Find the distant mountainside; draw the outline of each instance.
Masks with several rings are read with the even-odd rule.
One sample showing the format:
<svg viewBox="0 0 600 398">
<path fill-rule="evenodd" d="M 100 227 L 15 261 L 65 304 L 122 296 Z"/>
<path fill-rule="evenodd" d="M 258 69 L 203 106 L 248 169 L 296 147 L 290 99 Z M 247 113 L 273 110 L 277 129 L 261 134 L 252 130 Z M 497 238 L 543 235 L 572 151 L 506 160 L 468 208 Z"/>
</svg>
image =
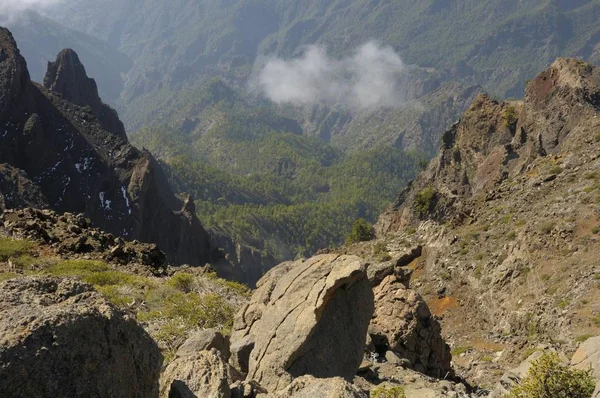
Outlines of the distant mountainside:
<svg viewBox="0 0 600 398">
<path fill-rule="evenodd" d="M 593 62 L 600 61 L 600 29 L 596 23 L 600 14 L 600 3 L 595 0 L 534 0 L 530 2 L 489 0 L 448 1 L 428 0 L 419 2 L 392 0 L 367 2 L 352 0 L 294 2 L 269 0 L 201 1 L 124 0 L 107 8 L 105 1 L 73 0 L 48 11 L 49 16 L 64 25 L 87 33 L 105 41 L 134 60 L 134 66 L 126 76 L 120 110 L 128 129 L 133 131 L 149 124 L 163 123 L 176 124 L 179 117 L 195 117 L 203 102 L 193 99 L 204 82 L 217 76 L 240 95 L 247 95 L 247 81 L 264 55 L 290 58 L 300 56 L 308 44 L 325 45 L 335 58 L 349 55 L 359 46 L 372 39 L 393 47 L 407 64 L 418 66 L 411 85 L 422 88 L 411 93 L 413 101 L 398 109 L 356 113 L 329 105 L 294 110 L 276 109 L 297 121 L 305 134 L 317 136 L 344 150 L 368 149 L 389 144 L 434 155 L 442 130 L 458 118 L 472 100 L 477 86 L 498 97 L 522 97 L 525 82 L 559 56 L 577 56 Z"/>
<path fill-rule="evenodd" d="M 122 124 L 114 110 L 100 101 L 95 81 L 87 77 L 85 70 L 76 53 L 71 50 L 63 50 L 54 62 L 49 64 L 43 86 L 32 82 L 26 64 L 10 32 L 0 27 L 0 129 L 1 133 L 0 163 L 6 164 L 2 168 L 2 188 L 10 188 L 1 194 L 4 206 L 8 208 L 49 206 L 61 212 L 83 213 L 96 225 L 118 236 L 158 244 L 172 262 L 202 265 L 211 260 L 211 249 L 209 236 L 196 217 L 193 203 L 190 199 L 182 202 L 173 193 L 159 164 L 149 152 L 139 150 L 129 144 Z"/>
</svg>

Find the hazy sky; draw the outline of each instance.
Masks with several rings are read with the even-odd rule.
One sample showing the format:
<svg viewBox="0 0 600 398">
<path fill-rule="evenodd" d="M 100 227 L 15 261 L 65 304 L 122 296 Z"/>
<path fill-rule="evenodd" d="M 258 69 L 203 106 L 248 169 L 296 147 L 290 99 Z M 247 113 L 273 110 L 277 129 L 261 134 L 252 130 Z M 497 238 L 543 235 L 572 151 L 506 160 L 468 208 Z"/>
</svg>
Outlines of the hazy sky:
<svg viewBox="0 0 600 398">
<path fill-rule="evenodd" d="M 268 58 L 261 69 L 255 82 L 267 98 L 278 104 L 313 105 L 318 103 L 337 104 L 348 108 L 357 110 L 399 106 L 403 99 L 397 83 L 404 76 L 406 68 L 399 55 L 390 47 L 381 46 L 377 42 L 371 41 L 357 48 L 352 56 L 342 59 L 335 59 L 329 56 L 325 47 L 311 46 L 299 58 L 288 60 L 276 58 Z"/>
<path fill-rule="evenodd" d="M 25 10 L 29 9 L 38 10 L 46 6 L 58 3 L 64 0 L 0 0 L 0 21 L 9 21 L 17 17 L 19 13 Z"/>
</svg>

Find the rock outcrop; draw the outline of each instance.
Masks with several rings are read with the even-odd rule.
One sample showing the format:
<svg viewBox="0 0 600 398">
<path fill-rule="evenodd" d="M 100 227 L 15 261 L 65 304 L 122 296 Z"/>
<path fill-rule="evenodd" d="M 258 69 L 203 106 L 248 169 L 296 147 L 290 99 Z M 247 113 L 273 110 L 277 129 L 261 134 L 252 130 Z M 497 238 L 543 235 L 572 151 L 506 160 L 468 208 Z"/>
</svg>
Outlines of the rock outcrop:
<svg viewBox="0 0 600 398">
<path fill-rule="evenodd" d="M 0 192 L 4 192 L 4 200 L 6 208 L 13 208 L 34 207 L 40 209 L 44 209 L 49 208 L 49 204 L 38 186 L 31 181 L 24 171 L 13 167 L 7 164 L 0 164 Z"/>
<path fill-rule="evenodd" d="M 56 61 L 48 63 L 48 67 L 43 83 L 45 88 L 50 91 L 60 94 L 67 101 L 83 107 L 89 106 L 96 117 L 104 129 L 115 134 L 126 140 L 126 135 L 124 125 L 119 119 L 115 110 L 102 102 L 98 93 L 98 88 L 94 79 L 88 77 L 85 69 L 76 53 L 70 49 L 65 49 L 58 54 Z"/>
<path fill-rule="evenodd" d="M 349 382 L 339 377 L 333 378 L 316 378 L 312 376 L 303 376 L 296 379 L 286 388 L 282 391 L 268 395 L 268 398 L 312 398 L 316 397 L 329 398 L 368 398 L 367 394 Z"/>
<path fill-rule="evenodd" d="M 369 334 L 377 350 L 381 356 L 386 356 L 386 351 L 391 351 L 400 358 L 408 360 L 411 368 L 421 373 L 438 378 L 445 378 L 453 375 L 450 348 L 441 336 L 441 328 L 439 323 L 433 316 L 428 307 L 419 294 L 412 290 L 406 288 L 396 276 L 390 275 L 374 288 L 375 302 L 375 312 L 369 328 Z"/>
<path fill-rule="evenodd" d="M 373 293 L 366 274 L 366 267 L 361 259 L 355 256 L 321 255 L 304 261 L 283 263 L 270 271 L 260 280 L 249 304 L 241 310 L 236 318 L 231 339 L 234 347 L 239 340 L 246 339 L 245 347 L 254 344 L 250 354 L 247 379 L 256 381 L 270 392 L 282 390 L 290 384 L 294 378 L 306 375 L 322 378 L 341 377 L 351 381 L 363 359 L 363 350 L 369 322 L 373 313 Z"/>
<path fill-rule="evenodd" d="M 29 208 L 15 210 L 11 209 L 7 210 L 0 218 L 2 225 L 1 232 L 16 238 L 25 239 L 49 246 L 50 250 L 54 251 L 59 255 L 66 256 L 71 259 L 81 258 L 102 260 L 111 263 L 130 266 L 137 265 L 144 266 L 154 273 L 162 273 L 166 265 L 166 255 L 154 244 L 142 243 L 135 241 L 128 241 L 92 227 L 88 219 L 82 214 L 76 215 L 69 213 L 59 214 L 51 210 L 41 210 Z"/>
<path fill-rule="evenodd" d="M 571 359 L 570 365 L 574 368 L 580 370 L 592 370 L 592 375 L 597 382 L 595 391 L 592 398 L 596 398 L 600 396 L 600 337 L 593 337 L 582 343 Z"/>
<path fill-rule="evenodd" d="M 568 351 L 574 348 L 572 339 L 590 326 L 590 314 L 596 314 L 597 304 L 593 297 L 599 241 L 600 219 L 598 215 L 600 132 L 600 68 L 576 59 L 558 59 L 550 68 L 528 83 L 523 101 L 500 102 L 484 95 L 478 97 L 460 120 L 443 135 L 439 154 L 379 219 L 376 228 L 378 238 L 395 251 L 396 247 L 419 244 L 423 247 L 422 258 L 411 266 L 420 290 L 443 326 L 445 338 L 455 347 L 468 349 L 454 360 L 455 370 L 474 384 L 490 384 L 497 381 L 491 376 L 504 366 L 511 367 L 520 360 L 521 351 L 531 346 L 531 335 L 559 351 Z"/>
<path fill-rule="evenodd" d="M 58 212 L 83 213 L 99 228 L 124 238 L 158 244 L 172 263 L 203 265 L 211 260 L 210 238 L 196 217 L 193 201 L 183 202 L 175 196 L 161 167 L 149 152 L 139 150 L 129 144 L 115 112 L 100 101 L 95 82 L 88 78 L 76 54 L 70 50 L 62 51 L 55 62 L 50 63 L 44 87 L 31 83 L 25 62 L 8 30 L 0 27 L 0 156 L 0 162 L 22 171 L 39 189 L 48 205 Z"/>
<path fill-rule="evenodd" d="M 399 195 L 397 199 L 380 218 L 376 226 L 377 234 L 396 232 L 420 220 L 430 219 L 440 221 L 460 222 L 471 215 L 480 201 L 494 199 L 488 194 L 504 181 L 524 172 L 534 159 L 578 147 L 590 139 L 592 124 L 600 108 L 600 69 L 580 60 L 559 58 L 551 67 L 529 83 L 523 101 L 498 102 L 483 94 L 478 96 L 459 121 L 443 135 L 440 152 L 423 173 Z"/>
<path fill-rule="evenodd" d="M 224 357 L 214 347 L 209 350 L 192 352 L 187 350 L 177 353 L 177 357 L 168 365 L 161 377 L 161 398 L 231 398 L 231 391 L 229 385 L 233 383 L 231 370 Z"/>
<path fill-rule="evenodd" d="M 7 397 L 81 397 L 85 396 L 104 397 L 158 397 L 158 382 L 162 359 L 159 349 L 152 339 L 135 321 L 115 308 L 90 286 L 73 279 L 59 279 L 40 277 L 31 277 L 10 280 L 0 285 L 0 395 Z"/>
</svg>

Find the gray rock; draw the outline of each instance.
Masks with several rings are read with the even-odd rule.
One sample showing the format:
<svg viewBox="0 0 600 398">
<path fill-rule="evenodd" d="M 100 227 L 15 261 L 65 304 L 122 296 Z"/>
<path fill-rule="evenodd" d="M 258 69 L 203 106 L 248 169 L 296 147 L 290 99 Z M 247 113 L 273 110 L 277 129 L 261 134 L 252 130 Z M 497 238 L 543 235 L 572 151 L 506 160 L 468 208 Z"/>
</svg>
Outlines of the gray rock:
<svg viewBox="0 0 600 398">
<path fill-rule="evenodd" d="M 247 374 L 249 365 L 250 355 L 255 346 L 254 339 L 250 336 L 244 336 L 238 340 L 233 343 L 230 348 L 231 353 L 230 360 L 230 364 L 236 369 L 244 374 Z"/>
<path fill-rule="evenodd" d="M 369 333 L 378 351 L 393 351 L 399 358 L 406 358 L 415 370 L 434 377 L 443 378 L 448 374 L 452 374 L 450 349 L 441 336 L 441 327 L 438 321 L 433 317 L 424 301 L 415 291 L 406 288 L 404 284 L 394 275 L 390 275 L 374 288 L 375 300 L 375 312 L 369 328 Z"/>
<path fill-rule="evenodd" d="M 165 398 L 231 398 L 231 391 L 229 385 L 233 383 L 232 374 L 231 369 L 221 354 L 214 347 L 209 351 L 201 351 L 191 356 L 180 357 L 176 359 L 168 365 L 161 378 L 160 397 Z"/>
<path fill-rule="evenodd" d="M 0 397 L 158 397 L 159 387 L 158 383 L 162 357 L 156 344 L 146 332 L 132 319 L 110 304 L 90 286 L 74 279 L 63 279 L 39 277 L 30 277 L 10 280 L 0 284 L 0 381 Z"/>
<path fill-rule="evenodd" d="M 193 356 L 201 351 L 208 351 L 213 348 L 220 352 L 225 360 L 229 360 L 230 355 L 229 342 L 228 337 L 224 337 L 221 333 L 214 329 L 206 329 L 193 333 L 179 348 L 176 354 L 177 357 L 186 357 Z"/>
<path fill-rule="evenodd" d="M 276 393 L 267 395 L 265 398 L 313 398 L 317 397 L 322 398 L 367 398 L 368 395 L 342 378 L 330 378 L 322 379 L 309 376 L 303 376 L 296 379 L 284 390 Z"/>
<path fill-rule="evenodd" d="M 591 338 L 582 343 L 571 359 L 571 366 L 575 368 L 575 369 L 586 370 L 591 368 L 593 371 L 593 375 L 596 380 L 600 380 L 600 336 Z"/>
<path fill-rule="evenodd" d="M 364 262 L 359 257 L 329 254 L 314 257 L 305 261 L 281 264 L 265 275 L 258 283 L 249 305 L 236 316 L 232 338 L 233 346 L 244 337 L 252 336 L 256 344 L 250 356 L 248 378 L 256 380 L 269 391 L 278 391 L 290 384 L 296 376 L 311 375 L 322 378 L 341 377 L 352 380 L 362 360 L 367 330 L 374 308 L 372 288 L 367 278 Z"/>
</svg>

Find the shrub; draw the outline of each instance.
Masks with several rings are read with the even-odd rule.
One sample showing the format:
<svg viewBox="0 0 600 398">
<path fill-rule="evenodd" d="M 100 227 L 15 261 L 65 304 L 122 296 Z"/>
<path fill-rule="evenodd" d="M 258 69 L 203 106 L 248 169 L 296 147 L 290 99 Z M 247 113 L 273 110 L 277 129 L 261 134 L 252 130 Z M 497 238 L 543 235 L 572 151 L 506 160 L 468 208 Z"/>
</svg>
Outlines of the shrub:
<svg viewBox="0 0 600 398">
<path fill-rule="evenodd" d="M 557 175 L 562 173 L 563 171 L 563 169 L 558 165 L 554 165 L 556 166 L 553 166 L 548 170 L 549 174 L 553 175 Z"/>
<path fill-rule="evenodd" d="M 589 398 L 595 390 L 595 383 L 590 371 L 586 371 L 571 369 L 561 361 L 557 354 L 551 353 L 542 355 L 538 360 L 534 361 L 527 375 L 520 384 L 513 389 L 507 397 L 510 398 Z"/>
<path fill-rule="evenodd" d="M 373 250 L 373 254 L 376 259 L 381 262 L 388 261 L 392 259 L 391 255 L 388 253 L 388 249 L 386 244 L 384 243 L 386 242 L 379 242 L 374 246 Z"/>
<path fill-rule="evenodd" d="M 190 293 L 193 289 L 195 279 L 194 275 L 187 273 L 177 273 L 171 277 L 168 281 L 168 285 L 176 289 L 185 293 Z"/>
<path fill-rule="evenodd" d="M 513 106 L 509 106 L 504 110 L 504 115 L 505 127 L 510 128 L 512 128 L 514 124 L 517 120 L 517 115 L 516 110 Z"/>
<path fill-rule="evenodd" d="M 370 398 L 406 398 L 405 392 L 403 387 L 398 386 L 390 387 L 381 386 L 371 391 Z"/>
<path fill-rule="evenodd" d="M 15 257 L 29 253 L 33 247 L 33 243 L 29 241 L 23 240 L 19 240 L 6 237 L 0 237 L 0 261 L 6 261 L 10 258 Z"/>
<path fill-rule="evenodd" d="M 360 242 L 369 241 L 373 239 L 374 233 L 372 225 L 365 220 L 360 218 L 353 224 L 351 233 L 346 239 L 347 244 Z"/>
<path fill-rule="evenodd" d="M 416 195 L 415 200 L 415 208 L 421 217 L 426 215 L 426 214 L 430 213 L 434 206 L 435 197 L 436 195 L 434 189 L 429 187 L 422 190 Z"/>
</svg>

